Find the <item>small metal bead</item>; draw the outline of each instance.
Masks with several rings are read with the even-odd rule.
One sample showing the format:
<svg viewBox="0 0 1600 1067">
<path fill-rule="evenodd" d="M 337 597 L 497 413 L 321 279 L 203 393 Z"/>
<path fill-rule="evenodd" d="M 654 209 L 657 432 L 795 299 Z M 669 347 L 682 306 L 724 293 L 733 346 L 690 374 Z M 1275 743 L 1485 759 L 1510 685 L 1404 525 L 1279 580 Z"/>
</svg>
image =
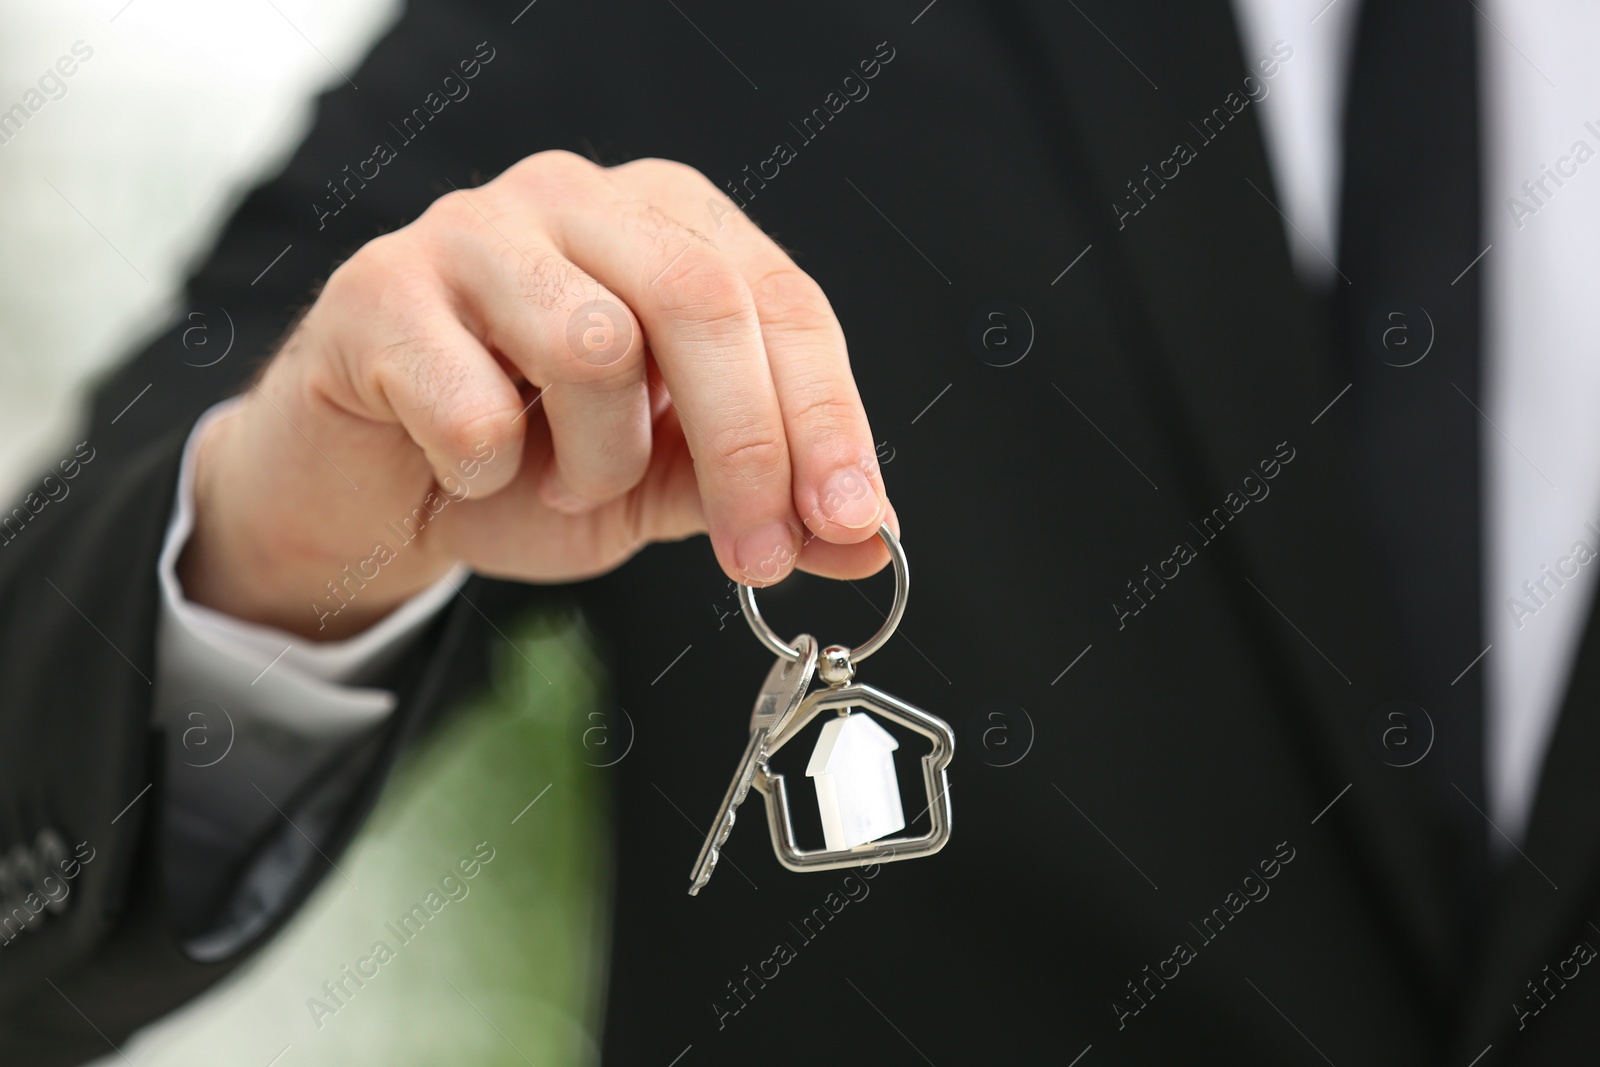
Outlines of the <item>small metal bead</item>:
<svg viewBox="0 0 1600 1067">
<path fill-rule="evenodd" d="M 849 683 L 854 678 L 855 668 L 852 662 L 850 649 L 841 645 L 831 645 L 823 649 L 818 659 L 817 673 L 828 686 L 841 686 Z"/>
</svg>

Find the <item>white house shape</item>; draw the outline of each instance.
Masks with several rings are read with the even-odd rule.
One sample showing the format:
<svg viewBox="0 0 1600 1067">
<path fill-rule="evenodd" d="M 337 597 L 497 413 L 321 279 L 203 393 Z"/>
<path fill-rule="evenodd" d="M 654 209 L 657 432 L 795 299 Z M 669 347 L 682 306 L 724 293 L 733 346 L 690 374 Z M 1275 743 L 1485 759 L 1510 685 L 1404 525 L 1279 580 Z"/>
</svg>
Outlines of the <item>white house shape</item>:
<svg viewBox="0 0 1600 1067">
<path fill-rule="evenodd" d="M 845 850 L 904 829 L 905 824 L 893 758 L 899 742 L 865 712 L 855 712 L 826 722 L 805 772 L 815 782 L 827 850 Z"/>
</svg>

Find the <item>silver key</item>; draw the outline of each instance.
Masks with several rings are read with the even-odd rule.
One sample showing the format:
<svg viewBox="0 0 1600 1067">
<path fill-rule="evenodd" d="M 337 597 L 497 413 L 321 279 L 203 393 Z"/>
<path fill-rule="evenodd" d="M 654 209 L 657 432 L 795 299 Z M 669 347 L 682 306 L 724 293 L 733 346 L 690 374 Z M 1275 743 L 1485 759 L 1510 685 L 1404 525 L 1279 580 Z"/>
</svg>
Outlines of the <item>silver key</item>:
<svg viewBox="0 0 1600 1067">
<path fill-rule="evenodd" d="M 810 686 L 817 664 L 817 643 L 811 635 L 801 634 L 790 645 L 800 653 L 797 659 L 780 657 L 769 671 L 751 714 L 749 740 L 691 873 L 690 896 L 696 895 L 709 881 L 736 819 L 736 811 L 747 795 L 758 767 L 766 758 L 767 739 L 780 731 L 794 715 Z"/>
</svg>

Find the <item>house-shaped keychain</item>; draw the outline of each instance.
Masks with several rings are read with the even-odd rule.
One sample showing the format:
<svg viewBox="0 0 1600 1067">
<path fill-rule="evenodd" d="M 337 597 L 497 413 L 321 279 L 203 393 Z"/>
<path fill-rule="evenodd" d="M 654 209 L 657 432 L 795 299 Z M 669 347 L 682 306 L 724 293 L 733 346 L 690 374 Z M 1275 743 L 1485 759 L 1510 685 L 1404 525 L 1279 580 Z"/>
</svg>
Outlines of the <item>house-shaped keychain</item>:
<svg viewBox="0 0 1600 1067">
<path fill-rule="evenodd" d="M 866 713 L 854 712 L 834 718 L 824 725 L 806 772 L 815 782 L 827 849 L 834 852 L 849 849 L 903 829 L 905 825 L 893 755 L 899 744 L 893 736 Z"/>
</svg>

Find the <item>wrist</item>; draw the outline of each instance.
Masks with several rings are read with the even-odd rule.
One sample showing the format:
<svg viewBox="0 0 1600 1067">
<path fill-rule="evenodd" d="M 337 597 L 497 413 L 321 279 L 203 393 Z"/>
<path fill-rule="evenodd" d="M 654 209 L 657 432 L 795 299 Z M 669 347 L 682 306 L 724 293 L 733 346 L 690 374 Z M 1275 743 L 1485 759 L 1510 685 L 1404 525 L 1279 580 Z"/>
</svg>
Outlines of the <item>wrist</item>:
<svg viewBox="0 0 1600 1067">
<path fill-rule="evenodd" d="M 374 546 L 356 522 L 330 521 L 315 499 L 286 498 L 284 485 L 269 474 L 251 474 L 265 456 L 276 455 L 247 426 L 251 407 L 250 398 L 202 427 L 194 445 L 192 486 L 194 523 L 175 565 L 185 599 L 244 621 L 267 625 L 322 642 L 346 638 L 368 628 L 448 571 L 451 561 L 435 558 L 420 541 L 403 555 L 374 560 Z"/>
</svg>

